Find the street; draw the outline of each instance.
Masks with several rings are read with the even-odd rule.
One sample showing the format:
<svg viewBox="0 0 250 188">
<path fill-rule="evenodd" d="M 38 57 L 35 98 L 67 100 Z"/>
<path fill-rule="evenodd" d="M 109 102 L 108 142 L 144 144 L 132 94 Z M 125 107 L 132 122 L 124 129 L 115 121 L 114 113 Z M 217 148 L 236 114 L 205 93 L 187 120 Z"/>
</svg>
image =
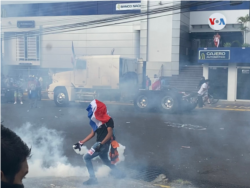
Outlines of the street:
<svg viewBox="0 0 250 188">
<path fill-rule="evenodd" d="M 183 114 L 165 114 L 158 112 L 138 112 L 134 110 L 133 106 L 127 105 L 107 104 L 108 110 L 115 123 L 115 134 L 119 143 L 126 147 L 124 154 L 125 160 L 117 166 L 123 170 L 131 180 L 145 182 L 144 188 L 160 174 L 164 174 L 169 181 L 157 183 L 162 186 L 177 180 L 188 181 L 195 187 L 223 187 L 227 188 L 234 187 L 250 187 L 250 182 L 249 178 L 250 172 L 250 142 L 249 111 L 218 110 L 214 109 L 196 109 L 192 112 Z M 78 174 L 79 170 L 83 169 L 85 165 L 81 156 L 77 155 L 72 149 L 72 145 L 89 134 L 90 130 L 89 121 L 86 110 L 87 105 L 73 104 L 67 107 L 60 108 L 55 106 L 54 101 L 44 100 L 38 103 L 39 108 L 33 109 L 29 108 L 28 101 L 24 101 L 24 105 L 7 103 L 1 106 L 1 117 L 4 125 L 16 131 L 22 135 L 27 143 L 33 143 L 32 148 L 32 157 L 30 160 L 30 173 L 28 176 L 27 185 L 36 181 L 29 177 L 54 176 L 61 177 L 76 176 L 76 173 L 84 179 L 85 175 Z M 95 138 L 85 145 L 89 148 L 95 141 Z M 98 160 L 94 162 L 97 169 L 101 164 Z M 56 166 L 58 163 L 66 165 L 62 167 Z M 40 163 L 43 167 L 38 167 Z M 77 182 L 82 180 L 78 178 Z"/>
</svg>

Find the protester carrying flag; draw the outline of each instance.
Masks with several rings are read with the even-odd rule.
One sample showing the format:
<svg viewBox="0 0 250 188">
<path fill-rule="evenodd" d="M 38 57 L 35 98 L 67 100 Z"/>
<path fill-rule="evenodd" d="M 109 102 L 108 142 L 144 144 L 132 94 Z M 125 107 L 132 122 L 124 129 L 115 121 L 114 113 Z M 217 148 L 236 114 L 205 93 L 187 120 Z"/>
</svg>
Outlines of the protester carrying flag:
<svg viewBox="0 0 250 188">
<path fill-rule="evenodd" d="M 84 139 L 80 141 L 74 145 L 74 149 L 79 149 L 80 151 L 82 145 L 84 144 L 92 138 L 97 134 L 97 141 L 85 155 L 84 158 L 90 177 L 88 181 L 84 182 L 85 185 L 97 184 L 98 183 L 96 178 L 91 160 L 98 156 L 102 159 L 103 163 L 108 166 L 112 169 L 112 173 L 115 177 L 120 178 L 124 176 L 116 167 L 114 164 L 119 161 L 117 148 L 120 145 L 115 140 L 113 131 L 114 127 L 114 122 L 108 113 L 107 109 L 105 104 L 98 100 L 93 100 L 89 105 L 87 109 L 88 113 L 88 118 L 90 119 L 91 133 Z M 108 159 L 108 155 L 110 144 L 111 146 L 110 154 L 109 154 L 111 161 Z"/>
</svg>

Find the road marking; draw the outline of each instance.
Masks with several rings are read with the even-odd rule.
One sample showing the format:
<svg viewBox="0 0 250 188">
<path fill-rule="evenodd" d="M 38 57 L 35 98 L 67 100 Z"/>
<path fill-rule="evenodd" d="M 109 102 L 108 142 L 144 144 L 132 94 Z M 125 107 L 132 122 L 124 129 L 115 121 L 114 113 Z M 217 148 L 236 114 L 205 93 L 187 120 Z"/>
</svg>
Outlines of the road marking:
<svg viewBox="0 0 250 188">
<path fill-rule="evenodd" d="M 169 186 L 157 184 L 153 184 L 153 185 L 165 188 L 172 188 Z"/>
<path fill-rule="evenodd" d="M 225 110 L 232 111 L 250 111 L 250 109 L 239 109 L 225 108 L 215 108 L 209 107 L 205 107 L 205 109 L 212 109 L 219 110 L 223 110 L 227 111 Z"/>
<path fill-rule="evenodd" d="M 226 106 L 226 108 L 230 108 L 230 106 Z"/>
<path fill-rule="evenodd" d="M 221 107 L 221 105 L 217 105 L 216 107 L 219 108 L 217 107 Z"/>
</svg>

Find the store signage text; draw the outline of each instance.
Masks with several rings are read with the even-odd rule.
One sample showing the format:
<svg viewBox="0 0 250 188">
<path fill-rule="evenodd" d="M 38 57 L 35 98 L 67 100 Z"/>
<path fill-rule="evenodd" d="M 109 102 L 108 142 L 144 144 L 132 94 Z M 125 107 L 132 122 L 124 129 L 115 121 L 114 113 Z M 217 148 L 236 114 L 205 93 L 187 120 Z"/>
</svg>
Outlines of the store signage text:
<svg viewBox="0 0 250 188">
<path fill-rule="evenodd" d="M 226 18 L 223 14 L 219 13 L 215 13 L 211 15 L 208 19 L 208 23 L 211 29 L 216 30 L 222 30 L 226 25 Z"/>
<path fill-rule="evenodd" d="M 230 50 L 199 50 L 199 60 L 230 60 Z"/>
<path fill-rule="evenodd" d="M 129 3 L 127 4 L 116 4 L 116 10 L 120 11 L 123 10 L 141 10 L 141 3 Z"/>
<path fill-rule="evenodd" d="M 17 21 L 17 27 L 20 28 L 35 28 L 35 21 Z"/>
</svg>

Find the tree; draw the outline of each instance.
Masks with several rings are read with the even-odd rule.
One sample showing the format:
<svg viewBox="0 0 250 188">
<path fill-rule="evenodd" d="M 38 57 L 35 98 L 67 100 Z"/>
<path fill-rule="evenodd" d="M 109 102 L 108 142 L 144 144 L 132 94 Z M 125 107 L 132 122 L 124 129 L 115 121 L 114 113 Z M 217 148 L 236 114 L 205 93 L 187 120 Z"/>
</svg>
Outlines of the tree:
<svg viewBox="0 0 250 188">
<path fill-rule="evenodd" d="M 246 23 L 250 21 L 250 16 L 248 14 L 245 16 L 239 17 L 238 19 L 238 23 L 242 24 L 241 27 L 242 32 L 243 30 L 244 36 L 244 44 L 246 41 L 246 34 L 249 30 L 249 29 L 246 25 L 248 24 Z"/>
</svg>

